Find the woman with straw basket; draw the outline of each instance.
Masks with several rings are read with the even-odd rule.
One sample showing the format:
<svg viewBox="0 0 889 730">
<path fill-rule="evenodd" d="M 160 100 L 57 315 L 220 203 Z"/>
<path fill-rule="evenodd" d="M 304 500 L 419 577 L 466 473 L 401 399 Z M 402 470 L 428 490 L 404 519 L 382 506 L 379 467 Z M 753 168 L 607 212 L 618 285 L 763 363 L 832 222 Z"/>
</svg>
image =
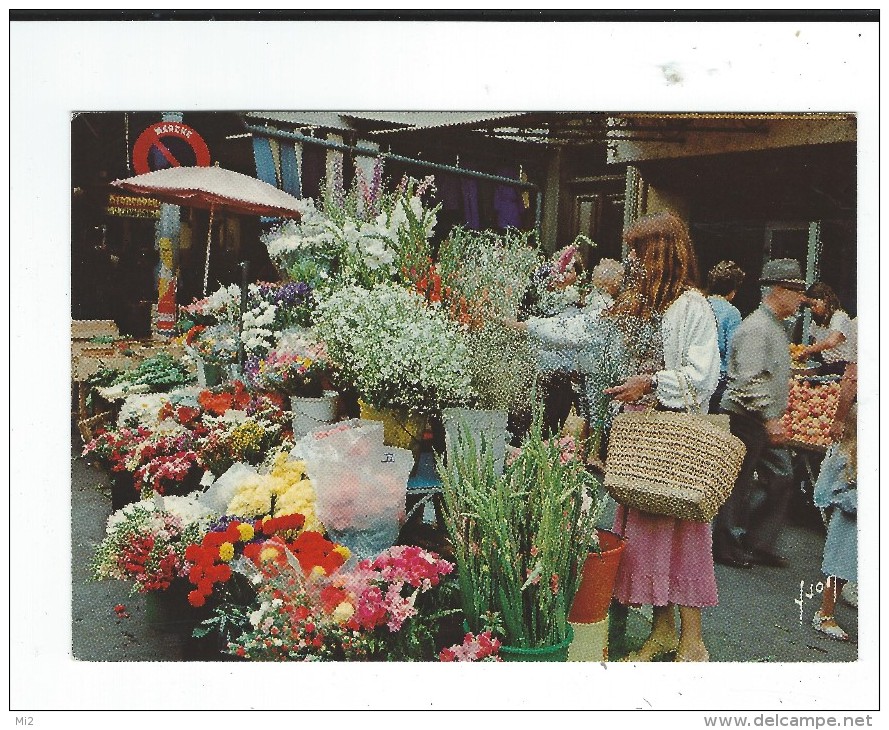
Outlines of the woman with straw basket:
<svg viewBox="0 0 889 730">
<path fill-rule="evenodd" d="M 719 380 L 720 364 L 715 318 L 705 296 L 698 290 L 698 263 L 686 225 L 674 213 L 662 212 L 639 219 L 625 232 L 624 239 L 630 253 L 630 274 L 625 291 L 606 313 L 623 333 L 623 346 L 633 362 L 634 374 L 603 392 L 624 404 L 625 411 L 647 406 L 665 410 L 704 412 Z M 626 658 L 630 661 L 650 661 L 675 652 L 675 661 L 709 661 L 709 655 L 702 636 L 701 608 L 718 604 L 710 524 L 643 512 L 619 505 L 614 530 L 628 538 L 613 594 L 622 605 L 653 605 L 652 632 L 640 650 Z M 645 352 L 640 351 L 651 338 L 640 336 L 640 332 L 654 333 L 659 342 Z M 677 633 L 674 606 L 679 606 L 680 628 Z"/>
</svg>

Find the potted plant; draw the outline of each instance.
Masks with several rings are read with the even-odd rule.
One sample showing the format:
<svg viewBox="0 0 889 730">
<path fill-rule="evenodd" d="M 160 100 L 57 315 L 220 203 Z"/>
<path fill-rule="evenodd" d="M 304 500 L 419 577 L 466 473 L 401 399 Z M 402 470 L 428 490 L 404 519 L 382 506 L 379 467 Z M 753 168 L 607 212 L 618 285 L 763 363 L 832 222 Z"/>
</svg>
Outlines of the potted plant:
<svg viewBox="0 0 889 730">
<path fill-rule="evenodd" d="M 468 630 L 478 633 L 490 628 L 502 637 L 501 655 L 504 659 L 564 661 L 573 633 L 567 618 L 581 577 L 582 566 L 596 535 L 595 521 L 600 505 L 598 481 L 558 443 L 543 439 L 542 408 L 534 407 L 531 428 L 520 449 L 505 466 L 504 474 L 496 474 L 490 447 L 479 443 L 464 429 L 446 465 L 439 459 L 443 493 L 444 519 L 453 549 Z"/>
<path fill-rule="evenodd" d="M 254 387 L 279 393 L 290 399 L 294 439 L 299 439 L 313 429 L 332 423 L 336 419 L 338 394 L 330 388 L 330 369 L 324 344 L 305 336 L 287 335 L 286 343 L 282 340 L 279 347 L 261 358 L 251 358 L 245 366 L 245 375 Z"/>
<path fill-rule="evenodd" d="M 319 304 L 317 334 L 326 342 L 328 355 L 338 382 L 356 391 L 362 403 L 362 417 L 384 421 L 386 444 L 417 450 L 428 414 L 444 407 L 468 402 L 474 394 L 466 366 L 468 353 L 456 325 L 439 306 L 430 306 L 416 293 L 392 284 L 379 284 L 368 290 L 357 286 L 344 287 Z"/>
</svg>

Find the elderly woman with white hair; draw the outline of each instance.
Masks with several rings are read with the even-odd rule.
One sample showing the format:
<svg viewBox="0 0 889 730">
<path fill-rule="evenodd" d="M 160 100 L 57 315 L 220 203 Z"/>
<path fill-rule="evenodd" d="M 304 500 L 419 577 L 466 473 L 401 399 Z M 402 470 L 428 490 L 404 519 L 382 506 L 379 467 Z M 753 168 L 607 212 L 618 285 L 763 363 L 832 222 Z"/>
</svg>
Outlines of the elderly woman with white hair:
<svg viewBox="0 0 889 730">
<path fill-rule="evenodd" d="M 590 350 L 596 350 L 602 337 L 597 324 L 600 313 L 612 304 L 623 283 L 624 267 L 622 263 L 613 259 L 603 259 L 592 269 L 591 280 L 593 286 L 581 308 L 572 307 L 555 316 L 547 317 L 532 317 L 520 323 L 510 319 L 504 323 L 518 330 L 526 330 L 538 347 L 538 366 L 545 378 L 556 372 L 569 372 L 578 376 L 583 390 L 587 368 L 596 366 L 600 358 L 591 356 Z M 582 410 L 589 414 L 587 402 L 582 402 Z M 562 424 L 547 423 L 552 431 Z"/>
</svg>

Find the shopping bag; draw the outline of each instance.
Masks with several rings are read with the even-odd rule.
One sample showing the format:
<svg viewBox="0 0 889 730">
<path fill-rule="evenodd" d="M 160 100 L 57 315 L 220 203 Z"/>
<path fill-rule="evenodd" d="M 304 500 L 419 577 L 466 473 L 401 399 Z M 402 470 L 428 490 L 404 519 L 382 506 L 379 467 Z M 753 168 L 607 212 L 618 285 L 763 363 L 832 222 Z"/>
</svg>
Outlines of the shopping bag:
<svg viewBox="0 0 889 730">
<path fill-rule="evenodd" d="M 620 413 L 615 416 L 610 432 L 605 466 L 604 487 L 621 504 L 651 513 L 671 516 L 693 521 L 709 522 L 728 497 L 735 484 L 746 450 L 743 442 L 728 431 L 728 417 L 666 411 L 651 410 Z"/>
</svg>

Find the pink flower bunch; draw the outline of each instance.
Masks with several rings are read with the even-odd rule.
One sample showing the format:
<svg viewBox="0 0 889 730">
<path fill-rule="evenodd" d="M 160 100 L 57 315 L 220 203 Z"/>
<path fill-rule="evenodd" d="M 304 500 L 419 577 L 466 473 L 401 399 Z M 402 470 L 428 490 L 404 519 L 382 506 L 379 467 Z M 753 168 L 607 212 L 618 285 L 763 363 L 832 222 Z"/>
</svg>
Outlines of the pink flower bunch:
<svg viewBox="0 0 889 730">
<path fill-rule="evenodd" d="M 573 460 L 577 457 L 577 445 L 573 436 L 567 435 L 556 440 L 556 444 L 560 451 L 560 463 L 565 464 Z"/>
<path fill-rule="evenodd" d="M 142 484 L 144 488 L 149 488 L 162 494 L 165 490 L 165 484 L 168 488 L 171 483 L 180 483 L 184 481 L 197 463 L 197 454 L 192 450 L 188 450 L 169 455 L 162 455 L 153 459 L 136 471 L 134 475 L 136 482 Z"/>
<path fill-rule="evenodd" d="M 503 661 L 498 654 L 501 644 L 499 640 L 492 637 L 491 632 L 487 631 L 477 635 L 468 632 L 464 637 L 463 643 L 442 649 L 439 655 L 439 660 L 445 662 Z"/>
<path fill-rule="evenodd" d="M 423 592 L 439 584 L 442 576 L 450 574 L 454 568 L 452 564 L 427 551 L 415 546 L 404 545 L 391 548 L 377 556 L 373 561 L 368 560 L 362 561 L 361 567 L 378 572 L 381 579 L 389 583 L 406 583 L 416 588 L 421 588 Z"/>
<path fill-rule="evenodd" d="M 380 577 L 376 573 L 358 569 L 345 584 L 351 583 L 350 590 L 346 590 L 353 595 L 354 614 L 346 623 L 347 627 L 354 630 L 372 631 L 385 625 L 391 633 L 397 633 L 407 619 L 416 615 L 415 600 L 416 592 L 407 597 L 401 596 L 402 583 L 395 583 L 388 586 L 381 586 L 374 582 Z"/>
<path fill-rule="evenodd" d="M 85 445 L 82 453 L 82 457 L 95 456 L 109 465 L 114 472 L 127 471 L 126 464 L 131 455 L 140 448 L 151 435 L 149 429 L 141 427 L 135 429 L 123 428 L 118 430 L 102 432 Z"/>
<path fill-rule="evenodd" d="M 454 571 L 454 565 L 432 553 L 415 546 L 396 546 L 385 551 L 372 560 L 367 559 L 360 562 L 356 569 L 349 574 L 334 577 L 335 584 L 351 597 L 355 610 L 347 625 L 352 628 L 371 631 L 384 625 L 393 633 L 400 631 L 405 621 L 418 614 L 415 605 L 417 595 L 433 588 L 439 584 L 442 577 Z M 405 585 L 414 588 L 407 596 L 403 595 Z"/>
<path fill-rule="evenodd" d="M 190 305 L 181 305 L 180 310 L 192 315 L 201 315 L 205 314 L 209 303 L 209 298 L 205 298 L 201 299 L 195 299 Z"/>
</svg>

